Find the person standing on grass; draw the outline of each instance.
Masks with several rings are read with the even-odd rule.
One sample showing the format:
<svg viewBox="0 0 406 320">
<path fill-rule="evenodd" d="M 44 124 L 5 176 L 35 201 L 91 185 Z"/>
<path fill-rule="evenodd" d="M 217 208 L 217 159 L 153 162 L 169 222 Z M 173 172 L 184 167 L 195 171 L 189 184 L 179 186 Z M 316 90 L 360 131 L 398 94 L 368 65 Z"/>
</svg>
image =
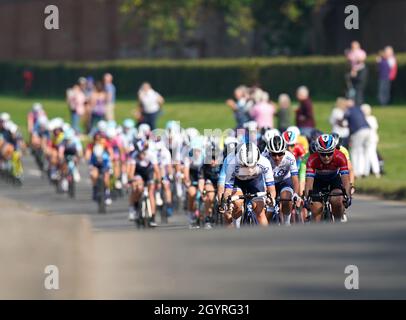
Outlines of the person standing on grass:
<svg viewBox="0 0 406 320">
<path fill-rule="evenodd" d="M 258 126 L 258 129 L 267 128 L 273 128 L 273 118 L 275 111 L 275 107 L 269 100 L 269 94 L 266 92 L 261 90 L 257 90 L 254 97 L 255 103 L 250 111 L 250 115 L 253 120 L 257 122 Z"/>
<path fill-rule="evenodd" d="M 80 84 L 75 84 L 73 87 L 67 90 L 66 97 L 69 109 L 71 116 L 71 124 L 76 133 L 80 133 L 80 117 L 84 114 L 85 108 L 85 102 L 86 98 L 79 85 Z"/>
<path fill-rule="evenodd" d="M 389 58 L 388 51 L 383 50 L 377 58 L 379 78 L 378 79 L 378 100 L 381 105 L 384 106 L 388 104 L 390 100 L 391 81 L 390 78 L 391 69 L 389 63 Z"/>
<path fill-rule="evenodd" d="M 115 118 L 115 110 L 116 92 L 116 88 L 114 84 L 113 83 L 113 77 L 110 73 L 106 73 L 104 76 L 104 82 L 105 90 L 107 94 L 107 102 L 106 119 L 109 120 L 114 120 Z"/>
<path fill-rule="evenodd" d="M 392 84 L 395 80 L 397 76 L 398 68 L 396 57 L 395 57 L 393 48 L 390 46 L 388 46 L 384 49 L 388 57 L 388 61 L 390 69 L 390 73 L 389 78 L 391 82 L 391 84 L 390 89 L 391 87 L 390 96 L 390 102 L 392 101 L 393 97 L 393 86 Z"/>
<path fill-rule="evenodd" d="M 95 127 L 99 121 L 104 120 L 106 119 L 107 103 L 108 99 L 106 91 L 104 90 L 104 86 L 102 82 L 98 81 L 95 86 L 95 90 L 92 94 L 90 99 L 91 119 L 91 128 Z"/>
<path fill-rule="evenodd" d="M 149 125 L 152 131 L 156 129 L 156 125 L 157 119 L 163 104 L 165 103 L 164 99 L 158 92 L 154 90 L 148 82 L 144 82 L 141 86 L 138 92 L 139 110 L 136 111 L 136 117 L 140 123 L 145 123 Z"/>
<path fill-rule="evenodd" d="M 357 106 L 361 105 L 364 101 L 364 91 L 366 86 L 368 73 L 367 68 L 365 63 L 367 56 L 365 51 L 361 47 L 359 41 L 353 41 L 351 44 L 351 48 L 345 52 L 346 57 L 350 64 L 351 68 L 350 72 L 346 75 L 347 79 L 347 82 L 351 83 L 351 85 L 354 90 L 354 97 L 349 97 L 354 99 Z"/>
<path fill-rule="evenodd" d="M 305 136 L 309 139 L 313 130 L 316 126 L 313 109 L 313 105 L 309 95 L 309 89 L 305 86 L 300 86 L 297 90 L 296 95 L 299 102 L 299 106 L 296 112 L 296 125 L 300 130 L 301 134 Z"/>
<path fill-rule="evenodd" d="M 280 132 L 284 132 L 290 126 L 291 126 L 290 118 L 291 102 L 289 95 L 284 93 L 279 95 L 278 100 L 279 109 L 277 113 L 278 121 L 278 128 Z"/>
<path fill-rule="evenodd" d="M 247 108 L 246 108 L 248 100 L 248 88 L 245 86 L 238 86 L 234 91 L 234 99 L 236 100 L 230 99 L 229 98 L 226 102 L 227 106 L 229 106 L 232 111 L 233 111 L 236 123 L 236 128 L 239 129 L 244 127 L 244 123 L 249 122 L 250 118 L 247 112 Z"/>
<path fill-rule="evenodd" d="M 378 178 L 382 177 L 381 176 L 380 171 L 380 166 L 378 156 L 377 148 L 379 140 L 378 131 L 378 122 L 376 117 L 372 115 L 372 107 L 368 104 L 364 104 L 360 107 L 365 116 L 369 126 L 371 127 L 367 155 L 367 163 L 365 171 L 366 172 L 370 173 L 371 169 L 373 174 Z"/>
<path fill-rule="evenodd" d="M 354 99 L 347 99 L 346 110 L 342 121 L 347 120 L 350 133 L 350 148 L 351 158 L 353 165 L 355 177 L 358 178 L 369 175 L 367 161 L 368 154 L 370 143 L 371 131 L 370 127 L 360 106 L 356 105 Z"/>
<path fill-rule="evenodd" d="M 335 132 L 335 133 L 339 134 L 341 143 L 345 148 L 349 148 L 349 139 L 350 131 L 349 133 L 348 123 L 346 120 L 342 121 L 346 110 L 347 103 L 347 99 L 338 96 L 335 106 L 332 111 L 329 121 L 331 125 L 331 132 Z"/>
</svg>

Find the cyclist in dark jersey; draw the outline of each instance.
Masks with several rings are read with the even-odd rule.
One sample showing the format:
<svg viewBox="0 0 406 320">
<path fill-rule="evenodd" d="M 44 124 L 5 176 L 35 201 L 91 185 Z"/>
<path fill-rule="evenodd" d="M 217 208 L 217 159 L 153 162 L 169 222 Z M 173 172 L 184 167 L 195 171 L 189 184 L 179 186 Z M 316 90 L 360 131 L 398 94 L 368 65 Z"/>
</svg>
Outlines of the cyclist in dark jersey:
<svg viewBox="0 0 406 320">
<path fill-rule="evenodd" d="M 206 153 L 206 160 L 200 170 L 200 179 L 204 179 L 204 190 L 202 199 L 205 205 L 205 228 L 210 230 L 212 221 L 214 200 L 217 192 L 217 185 L 219 180 L 222 164 L 222 153 L 220 149 L 214 147 Z"/>
</svg>

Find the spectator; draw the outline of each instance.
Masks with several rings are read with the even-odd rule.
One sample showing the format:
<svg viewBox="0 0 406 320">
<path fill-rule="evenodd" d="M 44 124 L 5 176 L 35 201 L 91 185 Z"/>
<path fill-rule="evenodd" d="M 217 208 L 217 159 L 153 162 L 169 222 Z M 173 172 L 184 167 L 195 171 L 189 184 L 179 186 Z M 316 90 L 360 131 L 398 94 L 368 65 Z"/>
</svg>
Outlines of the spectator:
<svg viewBox="0 0 406 320">
<path fill-rule="evenodd" d="M 254 98 L 255 104 L 250 111 L 250 115 L 253 120 L 257 122 L 259 129 L 266 128 L 273 128 L 273 118 L 275 110 L 275 106 L 269 102 L 269 94 L 261 90 L 256 90 Z"/>
<path fill-rule="evenodd" d="M 24 94 L 26 95 L 30 94 L 32 88 L 32 84 L 33 82 L 34 76 L 33 72 L 29 69 L 25 69 L 23 72 L 24 88 Z"/>
<path fill-rule="evenodd" d="M 353 99 L 347 99 L 346 111 L 344 115 L 344 119 L 348 121 L 348 125 L 350 133 L 350 148 L 351 158 L 353 165 L 355 177 L 367 176 L 370 172 L 367 172 L 368 167 L 367 163 L 368 149 L 370 142 L 370 135 L 371 131 L 363 112 L 361 111 L 360 106 L 356 105 Z"/>
<path fill-rule="evenodd" d="M 349 134 L 350 134 L 348 126 L 348 120 L 341 121 L 343 120 L 346 109 L 347 101 L 345 98 L 339 97 L 336 101 L 335 107 L 333 109 L 329 120 L 332 127 L 332 132 L 337 133 L 340 137 L 340 141 L 343 146 L 347 148 L 349 147 Z"/>
<path fill-rule="evenodd" d="M 390 68 L 390 74 L 391 88 L 390 101 L 392 101 L 393 95 L 393 87 L 392 82 L 395 81 L 396 77 L 397 77 L 398 67 L 396 57 L 395 57 L 393 48 L 390 46 L 388 46 L 384 49 L 388 57 L 388 61 Z"/>
<path fill-rule="evenodd" d="M 278 101 L 279 109 L 277 113 L 278 121 L 278 128 L 280 132 L 284 132 L 291 125 L 290 118 L 291 100 L 288 94 L 280 94 L 278 98 Z"/>
<path fill-rule="evenodd" d="M 91 97 L 95 89 L 94 86 L 94 81 L 93 77 L 90 77 L 84 78 L 83 77 L 79 79 L 79 83 L 81 83 L 81 87 L 85 95 L 86 100 L 85 101 L 85 106 L 84 121 L 86 129 L 86 133 L 89 133 L 91 130 L 91 122 L 92 114 Z"/>
<path fill-rule="evenodd" d="M 367 162 L 367 166 L 365 170 L 366 172 L 370 173 L 372 168 L 372 173 L 378 178 L 380 178 L 380 166 L 378 156 L 377 148 L 379 140 L 378 131 L 378 122 L 375 116 L 372 115 L 371 105 L 366 104 L 361 105 L 361 109 L 365 116 L 369 126 L 371 128 L 369 144 L 368 145 Z"/>
<path fill-rule="evenodd" d="M 389 58 L 388 54 L 389 53 L 385 50 L 379 53 L 381 54 L 377 58 L 379 78 L 378 79 L 378 100 L 381 105 L 384 106 L 388 104 L 390 100 L 390 91 L 391 83 L 390 76 L 391 70 L 388 59 Z"/>
<path fill-rule="evenodd" d="M 107 107 L 106 116 L 107 120 L 114 120 L 115 118 L 115 110 L 116 92 L 116 88 L 114 84 L 113 83 L 113 77 L 110 73 L 106 73 L 104 76 L 104 82 L 105 90 L 107 94 Z"/>
<path fill-rule="evenodd" d="M 95 86 L 95 90 L 92 94 L 90 99 L 91 117 L 91 128 L 95 127 L 99 121 L 104 120 L 105 120 L 106 116 L 107 104 L 107 94 L 102 83 L 103 82 L 98 81 Z"/>
<path fill-rule="evenodd" d="M 67 90 L 66 98 L 71 116 L 71 124 L 73 129 L 78 133 L 80 132 L 80 117 L 84 114 L 85 110 L 85 100 L 86 100 L 85 96 L 80 87 L 78 83 L 71 88 Z"/>
<path fill-rule="evenodd" d="M 367 81 L 367 76 L 368 74 L 365 62 L 367 56 L 365 51 L 361 47 L 359 41 L 353 41 L 351 44 L 351 49 L 345 52 L 346 57 L 350 64 L 351 68 L 350 73 L 346 75 L 348 82 L 351 86 L 354 91 L 354 93 L 349 97 L 355 99 L 355 104 L 359 106 L 364 102 L 364 92 Z"/>
<path fill-rule="evenodd" d="M 297 90 L 296 96 L 299 102 L 299 106 L 296 112 L 296 126 L 299 127 L 301 134 L 305 136 L 309 139 L 311 135 L 311 133 L 315 127 L 315 122 L 312 102 L 309 96 L 308 88 L 304 86 L 300 86 Z"/>
<path fill-rule="evenodd" d="M 229 99 L 225 102 L 231 109 L 233 111 L 236 122 L 236 128 L 242 128 L 244 127 L 244 123 L 249 122 L 250 118 L 247 112 L 248 92 L 248 88 L 244 86 L 240 86 L 235 89 L 234 94 L 235 102 L 233 99 Z"/>
<path fill-rule="evenodd" d="M 147 123 L 153 131 L 156 127 L 156 121 L 162 106 L 164 102 L 164 98 L 160 94 L 154 90 L 148 82 L 144 82 L 141 86 L 138 93 L 139 105 L 140 109 L 137 114 L 137 118 L 142 121 L 139 122 Z"/>
</svg>

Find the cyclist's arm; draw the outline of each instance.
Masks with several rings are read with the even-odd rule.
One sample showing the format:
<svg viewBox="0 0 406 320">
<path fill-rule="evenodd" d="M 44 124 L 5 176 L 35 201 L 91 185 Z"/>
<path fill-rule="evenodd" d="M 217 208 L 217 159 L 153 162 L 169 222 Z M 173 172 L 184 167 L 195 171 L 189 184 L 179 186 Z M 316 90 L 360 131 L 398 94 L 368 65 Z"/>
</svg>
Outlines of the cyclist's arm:
<svg viewBox="0 0 406 320">
<path fill-rule="evenodd" d="M 353 168 L 352 163 L 349 159 L 348 161 L 349 176 L 350 182 L 350 183 L 353 187 L 355 184 L 355 176 Z"/>
<path fill-rule="evenodd" d="M 351 194 L 351 192 L 350 179 L 348 174 L 342 174 L 341 176 L 341 180 L 345 191 L 348 196 L 352 195 Z"/>
<path fill-rule="evenodd" d="M 272 198 L 273 199 L 277 198 L 276 197 L 276 189 L 274 185 L 270 186 L 267 186 L 266 189 L 267 194 L 269 194 Z"/>
<path fill-rule="evenodd" d="M 309 195 L 309 191 L 313 189 L 314 179 L 314 177 L 307 176 L 305 182 L 305 188 L 304 193 L 305 197 L 308 197 Z"/>
</svg>

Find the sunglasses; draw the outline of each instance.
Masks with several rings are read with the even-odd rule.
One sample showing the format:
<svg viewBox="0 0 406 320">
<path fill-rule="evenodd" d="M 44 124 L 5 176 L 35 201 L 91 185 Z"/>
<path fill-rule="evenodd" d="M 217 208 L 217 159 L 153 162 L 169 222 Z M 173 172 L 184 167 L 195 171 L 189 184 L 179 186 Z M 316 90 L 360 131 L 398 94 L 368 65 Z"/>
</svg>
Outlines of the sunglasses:
<svg viewBox="0 0 406 320">
<path fill-rule="evenodd" d="M 271 153 L 271 156 L 274 157 L 283 157 L 285 154 L 285 152 L 280 152 L 282 153 Z"/>
<path fill-rule="evenodd" d="M 334 152 L 329 152 L 331 153 L 320 153 L 318 154 L 322 157 L 331 157 L 332 156 Z"/>
</svg>

